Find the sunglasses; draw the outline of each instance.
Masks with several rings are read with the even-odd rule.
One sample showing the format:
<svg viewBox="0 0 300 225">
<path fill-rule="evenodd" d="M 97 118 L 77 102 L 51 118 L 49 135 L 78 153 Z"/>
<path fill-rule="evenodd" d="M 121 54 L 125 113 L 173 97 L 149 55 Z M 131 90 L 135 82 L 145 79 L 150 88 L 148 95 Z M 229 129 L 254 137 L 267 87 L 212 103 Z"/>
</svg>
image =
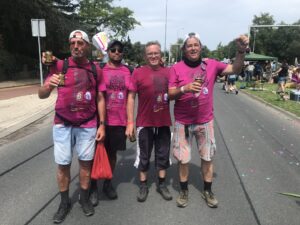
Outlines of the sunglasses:
<svg viewBox="0 0 300 225">
<path fill-rule="evenodd" d="M 123 53 L 123 49 L 119 48 L 112 48 L 111 47 L 110 52 L 115 53 L 117 50 L 118 52 L 119 53 Z"/>
</svg>

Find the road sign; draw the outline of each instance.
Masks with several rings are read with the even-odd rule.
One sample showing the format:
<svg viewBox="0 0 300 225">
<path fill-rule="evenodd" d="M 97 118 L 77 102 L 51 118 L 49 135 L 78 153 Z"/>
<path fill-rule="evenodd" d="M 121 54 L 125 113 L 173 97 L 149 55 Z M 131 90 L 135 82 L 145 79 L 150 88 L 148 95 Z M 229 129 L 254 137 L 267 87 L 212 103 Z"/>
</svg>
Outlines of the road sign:
<svg viewBox="0 0 300 225">
<path fill-rule="evenodd" d="M 31 19 L 32 32 L 32 36 L 34 37 L 38 37 L 38 36 L 42 37 L 46 37 L 46 36 L 45 19 Z"/>
</svg>

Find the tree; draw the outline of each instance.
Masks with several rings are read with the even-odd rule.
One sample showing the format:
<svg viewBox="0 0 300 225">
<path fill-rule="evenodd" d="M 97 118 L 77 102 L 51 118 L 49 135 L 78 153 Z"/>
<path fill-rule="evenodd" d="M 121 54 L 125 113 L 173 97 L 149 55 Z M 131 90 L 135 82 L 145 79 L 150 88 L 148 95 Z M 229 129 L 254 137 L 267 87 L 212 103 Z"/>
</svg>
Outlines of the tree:
<svg viewBox="0 0 300 225">
<path fill-rule="evenodd" d="M 82 0 L 80 3 L 80 7 L 79 14 L 81 22 L 87 24 L 88 33 L 89 32 L 94 34 L 100 31 L 106 30 L 115 38 L 125 38 L 129 30 L 133 30 L 135 26 L 141 24 L 136 20 L 134 19 L 133 15 L 133 11 L 125 7 L 114 7 L 110 4 L 114 1 L 112 0 Z"/>
</svg>

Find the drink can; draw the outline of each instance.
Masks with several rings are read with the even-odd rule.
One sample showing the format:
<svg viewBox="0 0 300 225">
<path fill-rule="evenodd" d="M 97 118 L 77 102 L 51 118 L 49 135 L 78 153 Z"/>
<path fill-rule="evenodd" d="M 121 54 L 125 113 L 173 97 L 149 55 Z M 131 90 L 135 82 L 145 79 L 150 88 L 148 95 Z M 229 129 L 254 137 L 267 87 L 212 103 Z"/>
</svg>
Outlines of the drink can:
<svg viewBox="0 0 300 225">
<path fill-rule="evenodd" d="M 46 51 L 45 54 L 45 64 L 51 65 L 53 62 L 52 58 L 53 56 L 52 52 L 50 51 Z"/>
<path fill-rule="evenodd" d="M 61 71 L 59 74 L 58 72 L 59 78 L 59 82 L 58 86 L 61 86 L 59 87 L 64 86 L 65 86 L 65 73 L 64 75 Z"/>
</svg>

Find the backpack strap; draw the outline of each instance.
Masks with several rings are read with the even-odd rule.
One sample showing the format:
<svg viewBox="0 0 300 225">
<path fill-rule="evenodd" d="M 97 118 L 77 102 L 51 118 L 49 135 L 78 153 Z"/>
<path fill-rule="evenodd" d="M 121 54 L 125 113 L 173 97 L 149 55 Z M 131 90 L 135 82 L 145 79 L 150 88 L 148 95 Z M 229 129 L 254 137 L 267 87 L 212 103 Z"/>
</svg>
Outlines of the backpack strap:
<svg viewBox="0 0 300 225">
<path fill-rule="evenodd" d="M 63 62 L 62 73 L 65 74 L 66 74 L 69 67 L 69 63 L 68 58 L 65 58 Z"/>
</svg>

